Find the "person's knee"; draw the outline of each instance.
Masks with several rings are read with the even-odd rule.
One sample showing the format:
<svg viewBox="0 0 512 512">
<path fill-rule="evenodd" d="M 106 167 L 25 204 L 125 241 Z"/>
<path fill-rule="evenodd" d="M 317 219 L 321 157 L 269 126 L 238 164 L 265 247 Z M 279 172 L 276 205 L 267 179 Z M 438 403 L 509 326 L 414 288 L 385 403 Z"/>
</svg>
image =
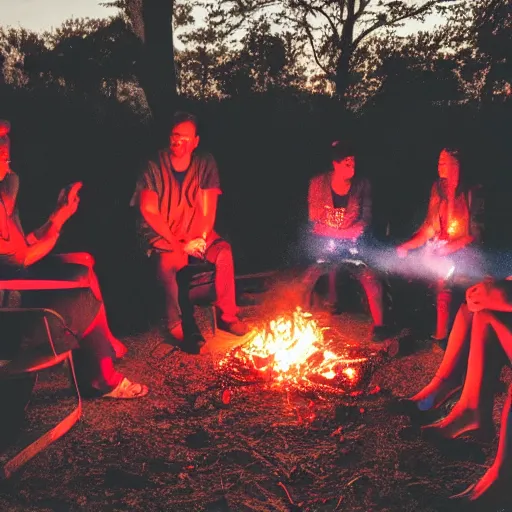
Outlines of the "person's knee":
<svg viewBox="0 0 512 512">
<path fill-rule="evenodd" d="M 157 270 L 157 277 L 160 282 L 165 283 L 176 281 L 178 269 L 176 266 L 170 265 L 158 265 Z"/>
<path fill-rule="evenodd" d="M 469 310 L 468 306 L 466 302 L 464 302 L 460 305 L 459 309 L 459 313 L 460 311 L 464 316 L 472 314 L 471 313 Z"/>
<path fill-rule="evenodd" d="M 93 256 L 89 253 L 83 252 L 81 253 L 76 253 L 78 258 L 82 263 L 83 264 L 89 267 L 94 267 L 95 265 L 95 260 Z"/>
<path fill-rule="evenodd" d="M 65 264 L 72 264 L 81 265 L 90 268 L 94 267 L 95 263 L 95 259 L 90 253 L 84 252 L 77 252 L 75 253 L 70 253 L 56 254 L 50 257 Z"/>
<path fill-rule="evenodd" d="M 491 311 L 487 310 L 483 310 L 476 312 L 474 315 L 474 320 L 472 321 L 482 324 L 488 324 L 492 323 L 495 319 L 495 315 Z"/>
<path fill-rule="evenodd" d="M 370 291 L 373 293 L 382 293 L 382 289 L 383 289 L 381 280 L 375 275 L 375 273 L 369 270 L 365 270 L 365 271 L 361 273 L 360 278 L 361 283 L 365 289 Z"/>
<path fill-rule="evenodd" d="M 185 255 L 181 255 L 174 253 L 164 253 L 159 255 L 157 261 L 157 273 L 160 277 L 164 277 L 168 275 L 175 276 L 177 272 L 183 268 L 187 265 L 187 259 Z"/>
</svg>

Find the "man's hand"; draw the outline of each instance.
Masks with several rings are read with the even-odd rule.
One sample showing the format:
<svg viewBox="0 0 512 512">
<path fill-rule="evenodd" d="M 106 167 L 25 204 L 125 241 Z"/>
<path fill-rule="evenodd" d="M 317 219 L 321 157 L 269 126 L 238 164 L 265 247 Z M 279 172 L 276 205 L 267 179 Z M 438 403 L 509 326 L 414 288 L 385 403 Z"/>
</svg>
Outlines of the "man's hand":
<svg viewBox="0 0 512 512">
<path fill-rule="evenodd" d="M 494 310 L 503 310 L 503 307 L 506 302 L 506 296 L 503 290 L 497 286 L 495 281 L 491 279 L 487 279 L 469 288 L 466 292 L 466 298 L 468 309 L 472 312 L 477 312 L 485 309 Z"/>
<path fill-rule="evenodd" d="M 78 194 L 83 185 L 83 182 L 77 182 L 61 190 L 58 197 L 57 208 L 51 219 L 57 224 L 59 228 L 77 211 L 80 200 Z"/>
<path fill-rule="evenodd" d="M 197 238 L 192 240 L 185 244 L 184 248 L 184 252 L 189 255 L 200 259 L 204 258 L 204 256 L 206 249 L 206 241 L 202 238 Z"/>
</svg>

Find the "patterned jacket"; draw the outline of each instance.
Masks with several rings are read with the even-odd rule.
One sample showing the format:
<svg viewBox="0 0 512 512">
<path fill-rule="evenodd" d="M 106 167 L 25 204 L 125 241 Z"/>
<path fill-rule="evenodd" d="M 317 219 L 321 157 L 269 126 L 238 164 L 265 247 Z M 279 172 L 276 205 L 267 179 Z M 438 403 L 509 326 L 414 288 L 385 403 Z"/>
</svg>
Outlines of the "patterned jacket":
<svg viewBox="0 0 512 512">
<path fill-rule="evenodd" d="M 346 208 L 334 208 L 333 202 L 331 181 L 333 172 L 331 171 L 315 177 L 310 180 L 308 196 L 309 218 L 309 222 L 319 223 L 339 229 L 345 229 L 351 227 L 357 223 L 362 222 L 365 230 L 369 227 L 372 221 L 372 208 L 371 187 L 370 183 L 367 179 L 354 177 L 348 195 L 348 203 Z"/>
</svg>

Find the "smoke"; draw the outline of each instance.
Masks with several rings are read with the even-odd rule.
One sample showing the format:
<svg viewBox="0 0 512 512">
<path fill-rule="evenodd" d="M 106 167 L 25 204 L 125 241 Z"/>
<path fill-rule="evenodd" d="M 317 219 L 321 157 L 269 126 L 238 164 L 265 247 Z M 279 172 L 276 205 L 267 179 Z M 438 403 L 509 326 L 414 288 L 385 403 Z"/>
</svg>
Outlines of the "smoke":
<svg viewBox="0 0 512 512">
<path fill-rule="evenodd" d="M 430 242 L 422 248 L 409 252 L 405 258 L 399 258 L 395 246 L 388 246 L 367 241 L 352 241 L 331 239 L 326 237 L 311 236 L 304 240 L 303 250 L 306 254 L 309 260 L 321 263 L 332 261 L 360 266 L 365 265 L 382 272 L 407 279 L 422 280 L 428 282 L 435 282 L 439 280 L 450 281 L 461 286 L 470 285 L 483 279 L 487 276 L 491 275 L 497 278 L 504 278 L 512 273 L 512 256 L 505 253 L 498 254 L 484 251 L 476 248 L 467 247 L 447 256 L 439 256 L 435 251 L 446 242 L 438 241 Z"/>
</svg>

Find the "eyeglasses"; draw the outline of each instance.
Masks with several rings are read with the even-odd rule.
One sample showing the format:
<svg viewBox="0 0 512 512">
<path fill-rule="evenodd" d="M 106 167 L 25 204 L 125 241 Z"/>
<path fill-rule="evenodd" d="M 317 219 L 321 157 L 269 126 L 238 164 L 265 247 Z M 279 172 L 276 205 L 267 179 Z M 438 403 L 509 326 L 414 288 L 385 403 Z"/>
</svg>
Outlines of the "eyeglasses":
<svg viewBox="0 0 512 512">
<path fill-rule="evenodd" d="M 170 137 L 171 141 L 176 142 L 188 142 L 192 141 L 193 138 L 188 136 L 177 134 L 171 134 Z"/>
</svg>

